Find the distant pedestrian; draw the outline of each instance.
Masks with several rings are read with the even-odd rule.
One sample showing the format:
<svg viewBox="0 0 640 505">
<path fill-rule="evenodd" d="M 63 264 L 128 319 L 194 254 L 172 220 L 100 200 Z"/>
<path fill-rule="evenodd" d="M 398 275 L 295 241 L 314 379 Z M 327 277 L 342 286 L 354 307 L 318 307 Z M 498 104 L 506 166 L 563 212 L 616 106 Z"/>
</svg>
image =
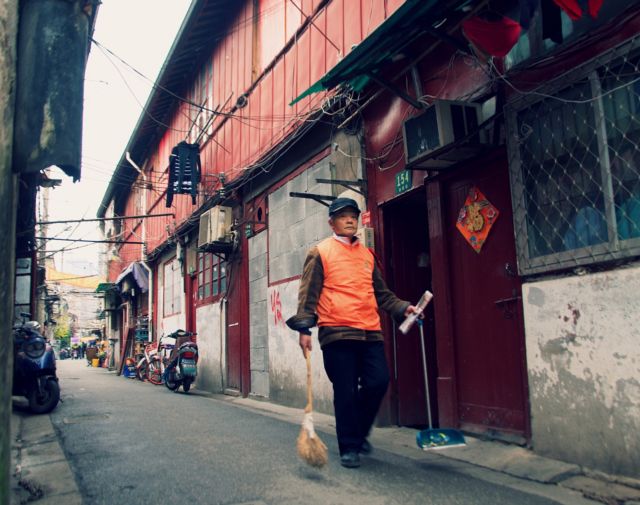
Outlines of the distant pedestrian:
<svg viewBox="0 0 640 505">
<path fill-rule="evenodd" d="M 369 454 L 372 448 L 367 439 L 388 385 L 389 376 L 378 308 L 382 308 L 398 321 L 417 310 L 413 305 L 396 297 L 387 287 L 377 266 L 373 253 L 356 238 L 360 211 L 356 202 L 349 198 L 336 198 L 329 207 L 329 224 L 334 234 L 309 250 L 304 265 L 299 292 L 297 313 L 287 321 L 288 326 L 299 333 L 299 343 L 304 355 L 305 350 L 311 351 L 312 345 L 310 328 L 317 324 L 319 341 L 322 350 L 325 370 L 333 386 L 336 429 L 342 467 L 352 468 L 360 466 L 360 454 Z"/>
</svg>

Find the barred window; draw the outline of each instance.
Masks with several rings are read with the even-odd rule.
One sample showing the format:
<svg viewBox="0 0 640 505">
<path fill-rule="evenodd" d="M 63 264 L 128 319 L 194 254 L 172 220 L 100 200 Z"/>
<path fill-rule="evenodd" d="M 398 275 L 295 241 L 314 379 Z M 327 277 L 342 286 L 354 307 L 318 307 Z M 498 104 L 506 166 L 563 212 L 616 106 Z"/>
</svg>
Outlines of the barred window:
<svg viewBox="0 0 640 505">
<path fill-rule="evenodd" d="M 564 87 L 529 94 L 527 98 L 511 105 L 508 116 L 510 163 L 515 223 L 520 269 L 523 274 L 542 272 L 640 255 L 640 114 L 640 54 L 632 49 L 640 44 L 635 41 L 626 45 L 624 51 L 618 50 L 576 71 L 574 83 L 565 86 L 570 74 L 562 78 Z"/>
</svg>

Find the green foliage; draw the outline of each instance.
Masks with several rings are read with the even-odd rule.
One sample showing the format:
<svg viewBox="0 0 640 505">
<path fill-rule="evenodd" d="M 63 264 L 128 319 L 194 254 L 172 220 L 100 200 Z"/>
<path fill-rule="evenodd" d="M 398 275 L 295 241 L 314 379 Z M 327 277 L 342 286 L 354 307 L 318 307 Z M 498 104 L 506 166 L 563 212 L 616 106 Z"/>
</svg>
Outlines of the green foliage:
<svg viewBox="0 0 640 505">
<path fill-rule="evenodd" d="M 70 320 L 69 316 L 65 314 L 58 318 L 56 327 L 54 331 L 54 335 L 56 340 L 60 341 L 61 347 L 68 347 L 70 344 L 71 333 L 72 333 L 71 329 Z"/>
</svg>

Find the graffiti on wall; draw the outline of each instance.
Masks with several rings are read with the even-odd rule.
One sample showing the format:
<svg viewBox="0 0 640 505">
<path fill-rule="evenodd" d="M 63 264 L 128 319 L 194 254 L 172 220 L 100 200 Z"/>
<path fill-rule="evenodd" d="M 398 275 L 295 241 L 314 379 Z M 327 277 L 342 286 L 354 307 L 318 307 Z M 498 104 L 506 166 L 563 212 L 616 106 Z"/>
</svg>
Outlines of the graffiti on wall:
<svg viewBox="0 0 640 505">
<path fill-rule="evenodd" d="M 273 315 L 274 319 L 274 323 L 276 326 L 280 324 L 285 325 L 284 319 L 282 315 L 282 304 L 280 294 L 278 290 L 272 290 L 270 298 L 270 303 L 271 311 Z"/>
</svg>

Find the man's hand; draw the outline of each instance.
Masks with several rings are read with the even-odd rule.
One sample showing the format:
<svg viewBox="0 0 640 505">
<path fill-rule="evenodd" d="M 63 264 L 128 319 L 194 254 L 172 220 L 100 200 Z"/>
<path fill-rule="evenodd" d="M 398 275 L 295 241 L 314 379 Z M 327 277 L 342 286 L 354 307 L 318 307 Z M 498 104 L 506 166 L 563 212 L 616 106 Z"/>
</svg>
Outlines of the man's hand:
<svg viewBox="0 0 640 505">
<path fill-rule="evenodd" d="M 312 340 L 311 335 L 308 335 L 303 333 L 299 333 L 299 343 L 301 350 L 302 348 L 303 355 L 306 359 L 306 350 L 310 352 L 312 349 Z"/>
<path fill-rule="evenodd" d="M 415 313 L 419 313 L 419 318 L 422 319 L 424 318 L 424 313 L 419 311 L 417 307 L 413 305 L 409 305 L 405 311 L 404 314 L 405 318 L 411 314 Z"/>
</svg>

